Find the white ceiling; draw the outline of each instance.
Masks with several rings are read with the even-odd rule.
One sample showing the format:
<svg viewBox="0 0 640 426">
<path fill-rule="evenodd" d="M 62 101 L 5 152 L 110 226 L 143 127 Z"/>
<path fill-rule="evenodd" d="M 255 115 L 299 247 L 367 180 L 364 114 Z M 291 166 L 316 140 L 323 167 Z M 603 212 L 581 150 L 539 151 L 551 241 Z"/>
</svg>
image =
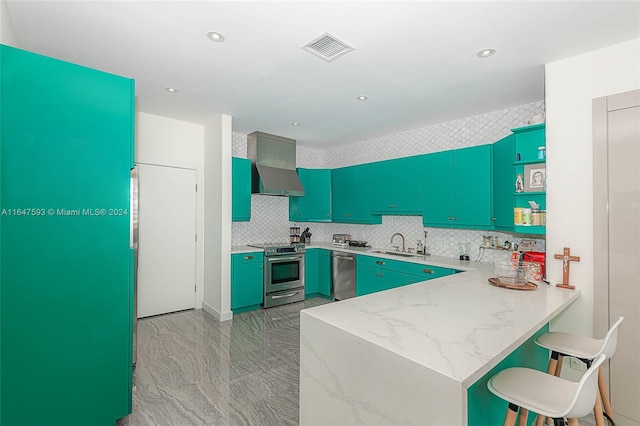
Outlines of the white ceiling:
<svg viewBox="0 0 640 426">
<path fill-rule="evenodd" d="M 212 115 L 221 113 L 233 116 L 233 132 L 248 133 L 257 130 L 297 139 L 302 146 L 321 148 L 351 143 L 444 121 L 544 99 L 544 64 L 635 38 L 640 37 L 640 1 L 474 1 L 470 2 L 446 1 L 357 1 L 287 2 L 265 1 L 35 1 L 6 1 L 15 30 L 18 47 L 135 79 L 137 110 L 195 123 L 206 123 Z M 327 31 L 355 47 L 354 51 L 328 63 L 304 51 L 301 46 Z M 212 43 L 205 34 L 215 30 L 227 37 L 224 43 Z M 494 57 L 479 59 L 475 53 L 488 47 L 498 50 Z M 180 91 L 171 95 L 164 88 L 173 86 Z M 369 101 L 356 101 L 357 95 L 368 95 Z"/>
</svg>

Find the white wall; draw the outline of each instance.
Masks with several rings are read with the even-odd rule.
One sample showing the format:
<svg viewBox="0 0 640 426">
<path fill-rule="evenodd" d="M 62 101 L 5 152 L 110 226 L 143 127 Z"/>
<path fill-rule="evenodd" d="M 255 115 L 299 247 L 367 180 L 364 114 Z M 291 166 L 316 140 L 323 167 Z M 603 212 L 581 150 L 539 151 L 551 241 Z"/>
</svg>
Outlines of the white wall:
<svg viewBox="0 0 640 426">
<path fill-rule="evenodd" d="M 592 181 L 593 177 L 592 154 L 592 99 L 640 88 L 640 38 L 630 41 L 552 63 L 546 65 L 547 147 L 547 239 L 548 277 L 554 284 L 562 280 L 562 262 L 553 258 L 553 254 L 562 252 L 563 247 L 569 246 L 573 255 L 580 256 L 580 262 L 571 264 L 569 281 L 582 291 L 582 297 L 552 323 L 552 328 L 584 335 L 593 335 L 593 307 L 595 302 L 593 296 L 593 204 Z"/>
<path fill-rule="evenodd" d="M 6 2 L 4 0 L 0 0 L 0 43 L 3 44 L 15 47 L 17 47 L 15 33 L 13 24 L 11 20 Z"/>
<path fill-rule="evenodd" d="M 209 124 L 205 125 L 204 136 L 205 184 L 204 199 L 206 215 L 205 219 L 204 238 L 205 267 L 204 274 L 204 292 L 203 309 L 221 321 L 232 319 L 230 304 L 231 220 L 231 163 L 232 141 L 232 117 L 225 115 L 217 115 Z"/>
<path fill-rule="evenodd" d="M 196 170 L 198 187 L 196 212 L 197 216 L 196 226 L 198 235 L 196 261 L 196 308 L 202 308 L 204 273 L 204 219 L 205 215 L 204 204 L 204 126 L 197 124 L 181 121 L 140 112 L 135 113 L 135 139 L 136 163 L 141 163 L 184 168 Z"/>
</svg>

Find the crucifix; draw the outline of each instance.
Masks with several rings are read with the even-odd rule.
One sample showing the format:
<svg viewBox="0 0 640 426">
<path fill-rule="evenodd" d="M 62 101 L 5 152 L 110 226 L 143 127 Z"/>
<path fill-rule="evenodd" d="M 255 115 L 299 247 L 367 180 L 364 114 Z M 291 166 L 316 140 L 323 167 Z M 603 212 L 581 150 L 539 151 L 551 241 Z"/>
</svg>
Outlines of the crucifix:
<svg viewBox="0 0 640 426">
<path fill-rule="evenodd" d="M 563 280 L 562 284 L 557 284 L 557 287 L 569 289 L 575 289 L 575 286 L 569 284 L 569 278 L 570 262 L 573 261 L 580 262 L 580 257 L 570 255 L 570 247 L 564 247 L 562 254 L 554 254 L 554 259 L 562 259 L 563 263 Z"/>
</svg>

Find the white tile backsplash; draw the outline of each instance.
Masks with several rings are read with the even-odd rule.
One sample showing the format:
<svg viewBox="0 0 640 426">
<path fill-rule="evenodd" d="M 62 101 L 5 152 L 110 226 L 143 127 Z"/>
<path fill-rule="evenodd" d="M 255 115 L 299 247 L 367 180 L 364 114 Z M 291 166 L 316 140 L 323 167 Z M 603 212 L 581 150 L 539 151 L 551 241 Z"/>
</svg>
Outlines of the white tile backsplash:
<svg viewBox="0 0 640 426">
<path fill-rule="evenodd" d="M 332 168 L 478 145 L 492 143 L 509 134 L 512 128 L 524 126 L 530 117 L 544 111 L 544 102 L 540 101 L 407 131 L 383 137 L 326 150 L 319 150 L 297 146 L 297 167 Z M 354 239 L 367 241 L 374 247 L 391 248 L 390 238 L 393 233 L 400 232 L 406 237 L 407 247 L 415 247 L 418 238 L 423 238 L 423 230 L 428 231 L 427 244 L 430 248 L 431 254 L 450 257 L 458 257 L 458 242 L 470 243 L 470 256 L 473 261 L 478 256 L 483 235 L 496 235 L 501 243 L 514 240 L 519 243 L 521 238 L 510 234 L 487 231 L 429 228 L 423 228 L 421 216 L 383 216 L 381 225 L 336 224 L 332 223 L 295 223 L 302 228 L 309 227 L 312 234 L 312 241 L 330 241 L 333 233 L 348 233 Z M 254 243 L 287 241 L 289 237 L 289 227 L 294 225 L 288 219 L 288 198 L 259 195 L 252 195 L 252 218 L 250 222 L 234 222 L 232 226 L 232 245 Z M 233 156 L 246 157 L 246 135 L 233 133 Z M 507 251 L 485 250 L 482 262 L 504 260 L 511 254 Z M 545 251 L 544 239 L 537 239 L 537 251 Z"/>
</svg>

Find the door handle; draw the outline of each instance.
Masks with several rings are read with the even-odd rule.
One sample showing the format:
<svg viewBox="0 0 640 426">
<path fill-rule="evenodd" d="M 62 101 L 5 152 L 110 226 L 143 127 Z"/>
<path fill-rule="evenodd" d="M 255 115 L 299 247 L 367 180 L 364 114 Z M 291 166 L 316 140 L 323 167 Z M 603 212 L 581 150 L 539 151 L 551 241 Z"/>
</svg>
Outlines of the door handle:
<svg viewBox="0 0 640 426">
<path fill-rule="evenodd" d="M 299 294 L 299 291 L 298 291 L 284 295 L 281 295 L 271 296 L 272 299 L 278 299 L 291 297 L 296 295 Z"/>
<path fill-rule="evenodd" d="M 271 263 L 277 263 L 280 261 L 298 260 L 302 260 L 302 259 L 301 255 L 300 257 L 278 257 L 271 259 L 267 260 Z"/>
</svg>

